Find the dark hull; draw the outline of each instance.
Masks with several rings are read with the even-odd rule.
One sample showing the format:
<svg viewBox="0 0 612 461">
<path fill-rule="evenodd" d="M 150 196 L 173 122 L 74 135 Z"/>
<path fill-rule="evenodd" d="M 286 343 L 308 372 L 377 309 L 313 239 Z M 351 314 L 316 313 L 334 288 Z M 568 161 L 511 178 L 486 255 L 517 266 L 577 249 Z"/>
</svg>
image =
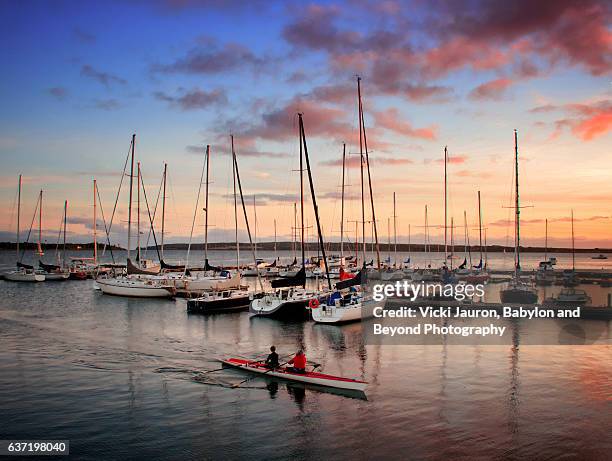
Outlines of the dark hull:
<svg viewBox="0 0 612 461">
<path fill-rule="evenodd" d="M 187 301 L 187 312 L 190 313 L 204 314 L 243 311 L 248 309 L 250 301 L 248 295 L 234 298 L 221 299 L 212 301 L 203 301 L 195 299 L 191 299 Z"/>
<path fill-rule="evenodd" d="M 275 309 L 273 311 L 263 312 L 255 311 L 251 310 L 252 313 L 258 316 L 279 319 L 300 321 L 309 319 L 309 311 L 305 308 L 308 304 L 309 300 L 301 300 L 299 301 L 288 301 L 281 304 Z"/>
<path fill-rule="evenodd" d="M 538 301 L 538 297 L 536 293 L 529 292 L 529 291 L 513 289 L 508 289 L 500 291 L 500 296 L 502 303 L 523 304 L 536 304 Z"/>
</svg>

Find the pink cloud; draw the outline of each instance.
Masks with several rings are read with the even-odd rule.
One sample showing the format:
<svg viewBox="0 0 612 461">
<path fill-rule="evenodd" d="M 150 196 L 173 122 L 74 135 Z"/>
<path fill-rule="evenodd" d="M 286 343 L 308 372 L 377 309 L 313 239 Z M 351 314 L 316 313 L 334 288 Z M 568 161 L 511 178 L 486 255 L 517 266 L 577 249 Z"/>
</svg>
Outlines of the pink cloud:
<svg viewBox="0 0 612 461">
<path fill-rule="evenodd" d="M 499 78 L 484 83 L 478 86 L 471 91 L 469 95 L 470 99 L 477 100 L 491 99 L 496 100 L 500 99 L 508 88 L 513 85 L 513 81 L 507 78 Z"/>
<path fill-rule="evenodd" d="M 375 112 L 374 114 L 376 125 L 404 136 L 429 140 L 433 140 L 437 138 L 437 126 L 432 126 L 425 128 L 414 128 L 409 122 L 399 120 L 399 111 L 393 107 L 385 111 Z"/>
</svg>

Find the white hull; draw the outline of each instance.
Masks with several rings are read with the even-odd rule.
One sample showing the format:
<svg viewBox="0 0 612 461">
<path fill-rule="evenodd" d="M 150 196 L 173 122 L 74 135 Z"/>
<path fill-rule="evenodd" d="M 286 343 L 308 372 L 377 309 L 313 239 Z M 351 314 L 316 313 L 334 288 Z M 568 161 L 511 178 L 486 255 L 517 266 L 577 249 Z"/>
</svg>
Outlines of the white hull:
<svg viewBox="0 0 612 461">
<path fill-rule="evenodd" d="M 99 279 L 95 282 L 104 294 L 129 297 L 152 298 L 168 298 L 174 296 L 174 287 L 165 287 L 141 280 L 119 279 L 107 279 L 105 280 Z"/>
<path fill-rule="evenodd" d="M 6 280 L 18 282 L 40 282 L 45 281 L 45 274 L 34 273 L 21 271 L 12 271 L 4 274 Z"/>
<path fill-rule="evenodd" d="M 362 305 L 361 303 L 351 306 L 342 306 L 338 307 L 334 306 L 323 305 L 316 309 L 311 309 L 312 317 L 315 322 L 320 323 L 343 323 L 361 321 L 362 317 Z"/>
<path fill-rule="evenodd" d="M 221 291 L 240 288 L 241 282 L 240 275 L 229 278 L 223 277 L 212 276 L 210 277 L 192 277 L 173 279 L 172 282 L 177 289 L 183 289 L 189 291 Z"/>
</svg>

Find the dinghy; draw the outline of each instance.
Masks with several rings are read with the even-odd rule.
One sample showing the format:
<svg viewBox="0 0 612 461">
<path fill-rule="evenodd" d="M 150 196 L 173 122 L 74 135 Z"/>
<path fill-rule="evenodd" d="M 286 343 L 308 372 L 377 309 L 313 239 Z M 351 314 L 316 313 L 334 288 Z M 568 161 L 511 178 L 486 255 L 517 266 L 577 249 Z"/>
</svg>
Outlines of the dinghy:
<svg viewBox="0 0 612 461">
<path fill-rule="evenodd" d="M 296 373 L 289 371 L 284 367 L 272 370 L 266 367 L 264 363 L 260 362 L 253 362 L 248 360 L 237 358 L 231 358 L 227 359 L 220 359 L 220 362 L 225 366 L 243 369 L 250 372 L 262 374 L 290 381 L 298 382 L 339 389 L 344 389 L 364 392 L 368 383 L 364 381 L 357 380 L 350 378 L 341 377 L 315 372 Z"/>
</svg>

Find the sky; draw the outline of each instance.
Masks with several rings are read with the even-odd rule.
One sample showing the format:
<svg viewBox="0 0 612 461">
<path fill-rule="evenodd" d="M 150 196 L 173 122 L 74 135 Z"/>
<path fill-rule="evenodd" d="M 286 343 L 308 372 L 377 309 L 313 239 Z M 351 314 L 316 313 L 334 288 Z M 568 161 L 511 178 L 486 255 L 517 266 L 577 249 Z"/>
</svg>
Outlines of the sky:
<svg viewBox="0 0 612 461">
<path fill-rule="evenodd" d="M 356 75 L 360 75 L 379 240 L 387 242 L 395 192 L 398 242 L 424 242 L 424 209 L 427 204 L 431 240 L 442 242 L 444 218 L 443 147 L 448 146 L 448 219 L 453 218 L 457 243 L 463 243 L 466 225 L 472 244 L 479 238 L 477 192 L 481 190 L 483 223 L 489 243 L 512 244 L 514 129 L 518 129 L 523 245 L 543 245 L 547 218 L 549 246 L 570 246 L 573 209 L 576 247 L 612 247 L 612 3 L 603 1 L 548 0 L 503 2 L 480 0 L 295 2 L 186 0 L 118 1 L 0 2 L 0 49 L 4 60 L 0 77 L 0 205 L 0 241 L 15 240 L 17 177 L 23 175 L 21 219 L 22 241 L 31 223 L 39 190 L 43 190 L 43 239 L 55 243 L 62 220 L 64 200 L 68 200 L 68 241 L 92 241 L 92 180 L 97 180 L 106 221 L 111 215 L 132 135 L 136 134 L 135 150 L 150 207 L 157 201 L 164 161 L 168 164 L 166 242 L 186 242 L 190 237 L 206 145 L 210 145 L 209 241 L 232 241 L 234 233 L 233 190 L 229 135 L 233 133 L 250 223 L 254 227 L 253 195 L 256 206 L 258 240 L 280 240 L 291 240 L 295 203 L 299 198 L 299 153 L 296 112 L 302 112 L 325 240 L 339 241 L 343 142 L 347 151 L 345 239 L 355 240 L 355 221 L 360 219 L 359 141 Z M 111 239 L 125 245 L 128 201 L 126 182 L 120 194 Z M 204 218 L 200 196 L 192 239 L 202 242 Z M 305 211 L 310 238 L 314 239 L 314 215 L 308 198 Z M 147 208 L 141 203 L 142 239 L 146 239 Z M 240 237 L 246 240 L 244 221 L 240 219 Z M 154 220 L 159 234 L 160 212 Z"/>
</svg>

